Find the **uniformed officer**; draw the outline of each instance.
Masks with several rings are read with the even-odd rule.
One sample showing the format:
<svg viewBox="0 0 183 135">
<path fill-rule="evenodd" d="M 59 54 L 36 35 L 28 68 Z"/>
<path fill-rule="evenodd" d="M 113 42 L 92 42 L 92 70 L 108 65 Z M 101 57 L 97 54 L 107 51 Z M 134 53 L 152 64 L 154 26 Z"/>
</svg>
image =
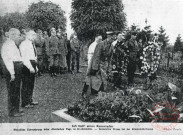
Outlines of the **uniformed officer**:
<svg viewBox="0 0 183 135">
<path fill-rule="evenodd" d="M 18 29 L 12 28 L 11 28 L 7 34 L 8 34 L 8 38 L 6 40 L 3 44 L 1 51 L 1 55 L 6 68 L 6 71 L 8 72 L 5 72 L 6 76 L 7 89 L 8 93 L 8 106 L 9 116 L 19 117 L 20 116 L 24 115 L 23 111 L 19 109 L 21 108 L 19 107 L 20 101 L 20 89 L 22 77 L 22 72 L 23 64 L 21 54 L 19 49 L 18 48 L 17 43 L 19 43 L 20 37 L 20 32 Z"/>
<path fill-rule="evenodd" d="M 52 77 L 55 76 L 57 76 L 57 74 L 59 71 L 59 65 L 58 67 L 59 57 L 60 53 L 58 48 L 59 44 L 59 41 L 56 35 L 56 31 L 55 28 L 52 28 L 51 31 L 51 35 L 49 39 L 49 51 L 48 49 L 49 53 L 49 63 L 50 61 L 49 65 L 50 71 Z"/>
<path fill-rule="evenodd" d="M 76 35 L 73 35 L 75 36 L 71 39 L 70 43 L 71 47 L 71 51 L 72 63 L 72 71 L 74 71 L 75 64 L 76 62 L 77 69 L 77 73 L 81 73 L 80 69 L 79 71 L 80 58 L 80 54 L 81 48 L 80 43 Z"/>
<path fill-rule="evenodd" d="M 128 60 L 129 60 L 127 68 L 128 84 L 129 85 L 133 85 L 134 77 L 136 69 L 137 63 L 137 56 L 139 49 L 138 44 L 136 40 L 136 36 L 137 34 L 136 32 L 132 32 L 131 34 L 131 38 L 125 43 L 128 48 L 129 56 Z"/>
<path fill-rule="evenodd" d="M 0 51 L 1 49 L 4 41 L 4 32 L 2 28 L 1 27 L 0 34 Z M 0 76 L 3 76 L 3 61 L 1 57 L 1 51 L 0 52 Z"/>
<path fill-rule="evenodd" d="M 67 47 L 67 42 L 66 42 L 64 34 L 62 34 L 62 33 L 58 31 L 57 34 L 57 36 L 59 40 L 59 46 L 58 46 L 60 54 L 59 60 L 59 64 L 60 72 L 61 74 L 65 72 L 63 71 L 65 71 L 67 66 L 66 61 L 66 56 L 68 52 Z"/>
<path fill-rule="evenodd" d="M 39 71 L 38 69 L 38 75 L 41 76 L 42 76 L 43 70 L 43 57 L 44 53 L 43 55 L 44 51 L 44 40 L 42 30 L 38 29 L 37 32 L 37 37 L 35 41 L 35 45 L 37 50 L 37 57 L 38 67 Z"/>
<path fill-rule="evenodd" d="M 109 60 L 110 56 L 110 52 L 109 50 L 113 41 L 114 41 L 115 37 L 115 33 L 111 31 L 106 33 L 107 35 L 107 39 L 103 40 L 105 41 L 100 42 L 102 38 L 102 36 L 100 35 L 96 35 L 95 40 L 90 46 L 92 47 L 90 48 L 89 49 L 89 60 L 86 79 L 86 83 L 84 85 L 82 95 L 83 97 L 87 91 L 87 95 L 93 94 L 97 94 L 99 91 L 103 91 L 106 89 L 107 83 L 106 77 L 107 67 Z M 92 52 L 93 54 L 91 55 L 90 53 Z M 89 87 L 90 85 L 90 89 Z"/>
<path fill-rule="evenodd" d="M 43 52 L 44 56 L 43 61 L 44 68 L 44 72 L 48 72 L 49 70 L 49 37 L 47 31 L 45 31 L 43 32 L 44 44 L 44 54 Z"/>
<path fill-rule="evenodd" d="M 123 38 L 122 34 L 120 32 L 117 37 L 117 41 L 116 39 L 112 44 L 112 56 L 111 60 L 112 72 L 111 70 L 113 77 L 112 75 L 112 80 L 111 80 L 113 83 L 115 87 L 120 87 L 122 78 L 122 74 L 124 74 L 126 69 L 125 65 L 127 61 L 125 58 L 126 57 L 125 53 L 125 49 L 126 49 L 124 45 Z"/>
</svg>

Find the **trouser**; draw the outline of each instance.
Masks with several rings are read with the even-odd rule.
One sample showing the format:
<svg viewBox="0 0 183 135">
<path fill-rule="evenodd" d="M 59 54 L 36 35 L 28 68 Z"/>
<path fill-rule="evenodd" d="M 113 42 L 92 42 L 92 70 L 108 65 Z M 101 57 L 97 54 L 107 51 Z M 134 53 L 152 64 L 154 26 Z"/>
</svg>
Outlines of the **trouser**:
<svg viewBox="0 0 183 135">
<path fill-rule="evenodd" d="M 133 84 L 134 77 L 136 69 L 136 63 L 137 65 L 136 61 L 130 60 L 132 61 L 129 61 L 127 68 L 128 84 Z"/>
<path fill-rule="evenodd" d="M 14 81 L 10 81 L 11 79 L 11 77 L 9 73 L 6 75 L 6 79 L 8 94 L 8 109 L 9 115 L 16 113 L 20 112 L 19 111 L 20 97 L 20 89 L 22 77 L 22 73 L 23 63 L 21 62 L 14 62 L 15 79 Z"/>
<path fill-rule="evenodd" d="M 42 73 L 43 71 L 43 56 L 42 55 L 38 55 L 37 59 L 38 61 L 38 70 L 39 68 L 38 73 Z"/>
<path fill-rule="evenodd" d="M 21 93 L 22 103 L 22 107 L 24 107 L 29 104 L 33 102 L 32 95 L 33 97 L 33 92 L 35 80 L 35 74 L 37 73 L 30 73 L 30 71 L 25 65 L 23 68 L 23 75 L 22 88 Z M 36 71 L 36 67 L 37 63 L 36 61 L 31 61 L 31 64 L 35 71 Z"/>
<path fill-rule="evenodd" d="M 43 67 L 45 73 L 46 72 L 49 70 L 49 61 L 47 56 L 46 55 L 43 59 L 43 65 L 44 69 Z"/>
<path fill-rule="evenodd" d="M 75 62 L 76 62 L 77 67 L 77 71 L 79 71 L 79 67 L 80 59 L 80 52 L 72 52 L 72 70 L 74 70 Z"/>
<path fill-rule="evenodd" d="M 69 53 L 66 55 L 67 64 L 68 68 L 68 71 L 72 70 L 70 69 L 71 59 L 71 52 L 67 52 Z"/>
<path fill-rule="evenodd" d="M 99 89 L 100 90 L 96 90 L 91 87 L 91 94 L 96 94 L 100 91 L 104 91 L 104 83 L 102 83 Z M 89 93 L 87 91 L 89 90 L 89 86 L 85 81 L 82 92 L 82 96 L 87 93 Z"/>
<path fill-rule="evenodd" d="M 118 71 L 117 73 L 113 73 L 113 80 L 114 86 L 119 87 L 120 87 L 122 80 L 121 75 Z"/>
<path fill-rule="evenodd" d="M 67 66 L 66 61 L 66 55 L 64 53 L 63 55 L 61 54 L 59 58 L 59 66 L 61 71 L 66 69 Z"/>
<path fill-rule="evenodd" d="M 51 74 L 54 73 L 58 72 L 59 68 L 58 66 L 60 65 L 58 65 L 59 61 L 59 55 L 51 55 L 49 59 L 50 64 L 49 62 L 50 72 Z"/>
</svg>

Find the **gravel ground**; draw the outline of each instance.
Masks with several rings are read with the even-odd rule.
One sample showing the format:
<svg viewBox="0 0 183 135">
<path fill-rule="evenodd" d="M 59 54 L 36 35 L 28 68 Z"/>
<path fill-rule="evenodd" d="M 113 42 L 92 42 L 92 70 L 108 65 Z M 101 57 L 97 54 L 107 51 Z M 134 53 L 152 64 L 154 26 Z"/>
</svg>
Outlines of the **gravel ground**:
<svg viewBox="0 0 183 135">
<path fill-rule="evenodd" d="M 52 122 L 52 112 L 53 112 L 60 109 L 65 108 L 71 103 L 81 98 L 81 93 L 85 76 L 86 68 L 81 69 L 82 73 L 77 74 L 76 72 L 74 75 L 70 74 L 67 73 L 59 76 L 60 77 L 51 78 L 48 74 L 44 74 L 43 76 L 37 78 L 36 80 L 34 92 L 34 100 L 39 102 L 39 105 L 38 105 L 33 108 L 24 110 L 25 114 L 24 116 L 20 117 L 8 117 L 7 112 L 7 93 L 5 80 L 0 77 L 0 122 L 5 123 L 29 123 L 48 122 Z M 64 122 L 64 120 L 60 119 L 59 118 L 59 122 Z"/>
</svg>

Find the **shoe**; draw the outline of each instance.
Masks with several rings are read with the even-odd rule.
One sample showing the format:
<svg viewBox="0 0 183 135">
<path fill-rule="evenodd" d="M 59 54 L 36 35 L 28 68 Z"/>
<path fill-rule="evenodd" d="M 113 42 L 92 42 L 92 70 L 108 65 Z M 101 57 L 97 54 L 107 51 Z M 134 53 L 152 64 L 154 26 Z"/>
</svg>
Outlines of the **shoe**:
<svg viewBox="0 0 183 135">
<path fill-rule="evenodd" d="M 82 72 L 78 70 L 77 73 L 82 73 Z"/>
<path fill-rule="evenodd" d="M 29 104 L 24 107 L 26 108 L 33 108 L 34 106 L 30 104 Z"/>
<path fill-rule="evenodd" d="M 55 73 L 53 73 L 53 76 L 57 77 L 58 75 Z"/>
<path fill-rule="evenodd" d="M 24 115 L 24 113 L 14 113 L 9 115 L 11 117 L 20 117 Z"/>
<path fill-rule="evenodd" d="M 42 72 L 41 74 L 39 71 L 38 76 L 42 76 Z"/>
<path fill-rule="evenodd" d="M 68 71 L 72 74 L 74 74 L 74 72 L 72 71 Z"/>
<path fill-rule="evenodd" d="M 24 110 L 23 109 L 19 109 L 19 113 L 24 113 Z"/>
<path fill-rule="evenodd" d="M 38 102 L 33 102 L 31 103 L 29 104 L 31 105 L 38 105 Z"/>
</svg>

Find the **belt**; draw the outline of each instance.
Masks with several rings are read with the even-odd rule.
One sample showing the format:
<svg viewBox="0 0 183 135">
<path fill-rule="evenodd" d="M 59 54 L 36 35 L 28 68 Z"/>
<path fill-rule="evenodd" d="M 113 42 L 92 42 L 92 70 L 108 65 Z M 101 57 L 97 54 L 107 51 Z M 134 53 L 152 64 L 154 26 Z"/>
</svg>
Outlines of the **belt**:
<svg viewBox="0 0 183 135">
<path fill-rule="evenodd" d="M 23 62 L 21 61 L 15 61 L 12 63 L 23 64 Z"/>
<path fill-rule="evenodd" d="M 38 62 L 35 60 L 29 60 L 32 62 Z"/>
</svg>

